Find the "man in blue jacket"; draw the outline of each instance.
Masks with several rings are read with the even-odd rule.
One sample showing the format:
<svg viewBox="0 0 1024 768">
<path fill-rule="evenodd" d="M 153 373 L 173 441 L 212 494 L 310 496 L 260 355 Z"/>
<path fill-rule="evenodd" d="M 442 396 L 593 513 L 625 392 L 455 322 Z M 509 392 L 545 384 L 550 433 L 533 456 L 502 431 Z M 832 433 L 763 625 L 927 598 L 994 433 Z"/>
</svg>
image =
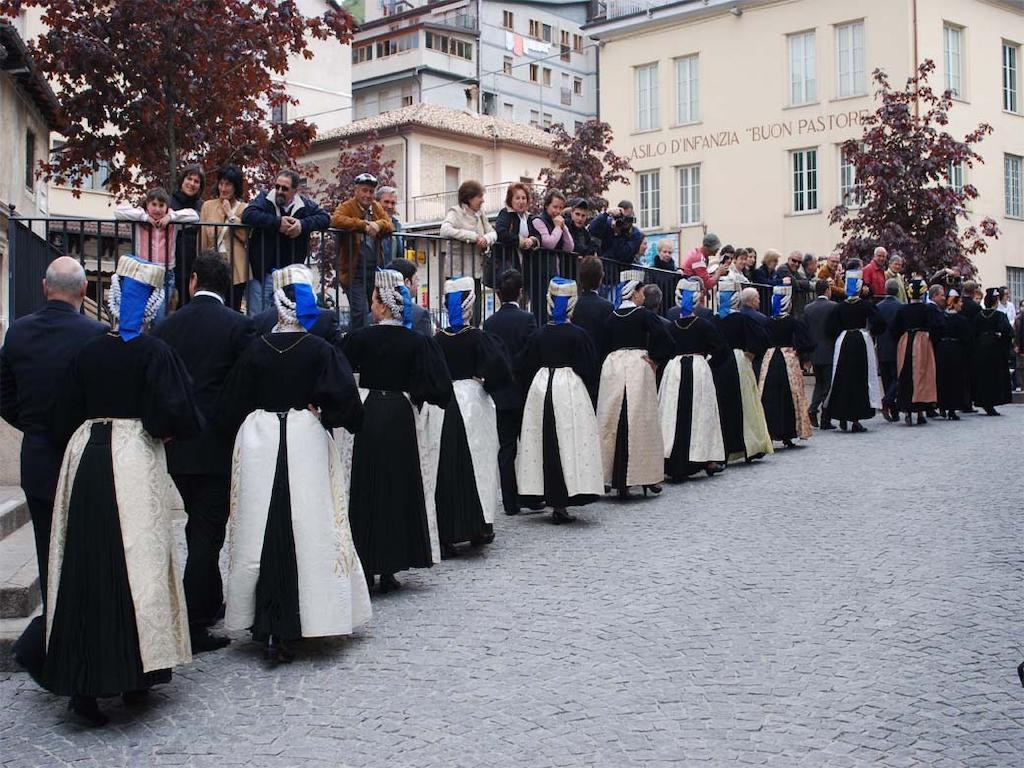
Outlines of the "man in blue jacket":
<svg viewBox="0 0 1024 768">
<path fill-rule="evenodd" d="M 643 232 L 634 225 L 634 212 L 632 202 L 622 200 L 617 207 L 610 208 L 596 216 L 589 226 L 589 233 L 600 241 L 600 253 L 602 257 L 625 265 L 632 264 L 636 261 L 643 238 Z"/>
<path fill-rule="evenodd" d="M 300 177 L 294 170 L 284 169 L 277 176 L 273 190 L 261 192 L 247 207 L 242 214 L 242 223 L 252 227 L 248 242 L 248 254 L 252 276 L 247 289 L 247 313 L 251 316 L 273 307 L 273 271 L 292 264 L 304 263 L 309 253 L 310 232 L 326 230 L 330 223 L 330 215 L 311 199 L 299 194 Z"/>
</svg>

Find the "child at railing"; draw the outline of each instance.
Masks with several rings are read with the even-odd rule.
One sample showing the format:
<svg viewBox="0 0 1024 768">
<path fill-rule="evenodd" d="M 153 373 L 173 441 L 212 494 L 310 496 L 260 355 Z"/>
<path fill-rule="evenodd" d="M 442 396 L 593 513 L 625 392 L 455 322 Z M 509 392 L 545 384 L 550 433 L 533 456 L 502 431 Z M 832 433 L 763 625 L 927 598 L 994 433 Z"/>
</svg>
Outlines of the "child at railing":
<svg viewBox="0 0 1024 768">
<path fill-rule="evenodd" d="M 175 224 L 194 223 L 200 220 L 195 210 L 187 207 L 177 211 L 169 210 L 169 194 L 160 186 L 147 191 L 144 201 L 144 208 L 119 203 L 115 211 L 115 219 L 136 222 L 140 225 L 133 228 L 137 256 L 144 260 L 165 266 L 165 302 L 158 311 L 154 323 L 166 316 L 169 303 L 175 287 Z"/>
</svg>

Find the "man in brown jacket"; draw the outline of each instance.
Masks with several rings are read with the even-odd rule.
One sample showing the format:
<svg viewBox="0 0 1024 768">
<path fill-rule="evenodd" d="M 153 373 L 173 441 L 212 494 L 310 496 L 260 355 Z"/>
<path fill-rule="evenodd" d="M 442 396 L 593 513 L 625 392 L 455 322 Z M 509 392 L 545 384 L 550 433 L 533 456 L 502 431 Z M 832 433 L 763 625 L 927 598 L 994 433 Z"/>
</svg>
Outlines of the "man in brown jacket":
<svg viewBox="0 0 1024 768">
<path fill-rule="evenodd" d="M 390 217 L 373 197 L 378 181 L 372 174 L 364 173 L 356 177 L 353 197 L 338 206 L 331 217 L 331 227 L 351 234 L 339 236 L 338 272 L 340 281 L 347 293 L 350 309 L 350 329 L 360 328 L 368 324 L 369 312 L 369 302 L 374 282 L 374 272 L 380 264 L 382 240 L 394 234 L 394 228 Z"/>
</svg>

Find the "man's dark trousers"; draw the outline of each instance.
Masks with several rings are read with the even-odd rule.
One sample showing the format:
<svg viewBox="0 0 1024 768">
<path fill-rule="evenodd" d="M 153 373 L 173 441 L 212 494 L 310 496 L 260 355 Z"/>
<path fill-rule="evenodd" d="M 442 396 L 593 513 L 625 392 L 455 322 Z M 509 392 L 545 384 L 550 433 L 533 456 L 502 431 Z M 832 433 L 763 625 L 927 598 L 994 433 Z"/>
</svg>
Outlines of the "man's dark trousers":
<svg viewBox="0 0 1024 768">
<path fill-rule="evenodd" d="M 208 628 L 217 622 L 224 601 L 222 580 L 219 565 L 219 555 L 224 543 L 230 507 L 230 477 L 221 475 L 175 474 L 173 479 L 184 503 L 187 519 L 185 530 L 187 546 L 187 555 L 183 581 L 190 628 Z"/>
</svg>

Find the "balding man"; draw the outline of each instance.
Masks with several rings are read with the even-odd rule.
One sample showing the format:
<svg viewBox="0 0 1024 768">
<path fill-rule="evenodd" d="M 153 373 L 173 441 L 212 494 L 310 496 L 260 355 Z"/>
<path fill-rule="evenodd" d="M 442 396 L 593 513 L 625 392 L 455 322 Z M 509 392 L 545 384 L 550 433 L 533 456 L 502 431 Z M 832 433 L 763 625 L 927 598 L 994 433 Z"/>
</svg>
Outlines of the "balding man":
<svg viewBox="0 0 1024 768">
<path fill-rule="evenodd" d="M 888 255 L 887 250 L 880 246 L 875 248 L 872 261 L 863 268 L 862 275 L 863 284 L 870 289 L 872 296 L 879 297 L 886 295 L 885 290 L 886 270 Z"/>
<path fill-rule="evenodd" d="M 47 561 L 53 504 L 63 451 L 52 440 L 52 419 L 58 387 L 63 383 L 66 369 L 79 350 L 90 339 L 107 331 L 108 327 L 79 313 L 88 288 L 85 273 L 80 263 L 69 257 L 60 257 L 49 265 L 42 285 L 47 301 L 45 307 L 14 322 L 7 333 L 4 346 L 0 351 L 0 417 L 23 433 L 20 468 L 22 488 L 26 496 L 34 531 L 41 591 L 45 599 L 46 591 Z M 33 663 L 41 663 L 42 622 L 37 627 L 32 626 L 14 648 L 19 660 L 32 670 Z M 29 632 L 38 631 L 39 648 L 27 647 Z M 40 654 L 39 660 L 31 657 L 33 651 Z"/>
</svg>

